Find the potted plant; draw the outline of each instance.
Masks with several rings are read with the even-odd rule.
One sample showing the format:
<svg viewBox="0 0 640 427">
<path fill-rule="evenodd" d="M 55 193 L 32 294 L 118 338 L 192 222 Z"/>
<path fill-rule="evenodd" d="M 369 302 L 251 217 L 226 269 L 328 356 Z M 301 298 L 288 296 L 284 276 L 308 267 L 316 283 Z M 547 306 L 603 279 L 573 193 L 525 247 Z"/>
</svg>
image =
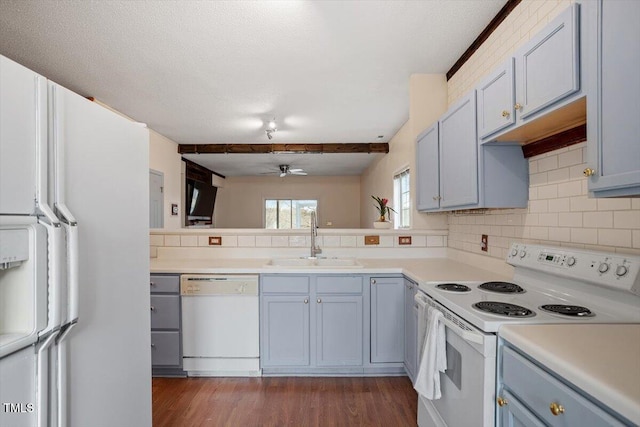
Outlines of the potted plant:
<svg viewBox="0 0 640 427">
<path fill-rule="evenodd" d="M 396 212 L 395 210 L 387 205 L 389 201 L 388 199 L 372 195 L 371 197 L 377 202 L 377 205 L 374 205 L 378 211 L 379 215 L 379 220 L 374 222 L 374 228 L 391 228 L 391 222 L 387 221 L 387 217 L 390 216 L 390 212 Z"/>
</svg>

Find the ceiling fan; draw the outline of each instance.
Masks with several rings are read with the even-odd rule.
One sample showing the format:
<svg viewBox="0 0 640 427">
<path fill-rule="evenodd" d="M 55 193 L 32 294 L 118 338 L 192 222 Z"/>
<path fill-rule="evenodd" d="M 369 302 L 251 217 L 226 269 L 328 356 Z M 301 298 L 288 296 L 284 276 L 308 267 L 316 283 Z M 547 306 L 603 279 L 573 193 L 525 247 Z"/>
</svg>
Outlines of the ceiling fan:
<svg viewBox="0 0 640 427">
<path fill-rule="evenodd" d="M 279 174 L 280 178 L 288 176 L 286 175 L 292 175 L 305 176 L 308 174 L 302 170 L 304 169 L 301 169 L 297 168 L 291 169 L 289 165 L 279 165 L 279 172 L 272 172 L 262 173 L 265 174 Z"/>
</svg>

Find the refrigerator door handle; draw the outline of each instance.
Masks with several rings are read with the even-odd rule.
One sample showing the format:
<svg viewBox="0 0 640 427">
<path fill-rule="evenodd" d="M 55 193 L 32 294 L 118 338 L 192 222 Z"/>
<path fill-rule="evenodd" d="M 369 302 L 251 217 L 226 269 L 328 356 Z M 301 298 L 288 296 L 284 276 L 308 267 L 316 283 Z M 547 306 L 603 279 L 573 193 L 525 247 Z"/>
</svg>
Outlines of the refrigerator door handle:
<svg viewBox="0 0 640 427">
<path fill-rule="evenodd" d="M 78 238 L 78 227 L 74 217 L 69 214 L 65 216 L 66 223 L 63 223 L 67 234 L 67 259 L 68 289 L 68 316 L 67 321 L 71 323 L 77 322 L 79 309 L 79 261 Z M 58 207 L 60 212 L 68 212 L 67 208 L 62 205 Z"/>
<path fill-rule="evenodd" d="M 64 238 L 63 231 L 59 224 L 55 225 L 50 224 L 44 221 L 39 221 L 48 231 L 48 282 L 48 312 L 47 323 L 44 329 L 39 332 L 39 336 L 43 337 L 51 332 L 59 329 L 61 325 L 61 288 L 62 284 L 61 275 L 62 275 L 61 268 L 63 261 L 61 247 Z"/>
<path fill-rule="evenodd" d="M 48 407 L 49 401 L 49 371 L 48 367 L 49 363 L 49 348 L 54 341 L 57 335 L 57 332 L 48 336 L 46 340 L 40 345 L 37 351 L 37 381 L 36 394 L 37 416 L 37 427 L 47 427 L 49 424 L 49 411 Z"/>
<path fill-rule="evenodd" d="M 57 391 L 56 395 L 57 401 L 57 427 L 64 427 L 68 425 L 67 404 L 68 389 L 67 382 L 68 374 L 67 347 L 67 343 L 66 339 L 72 329 L 76 326 L 75 322 L 67 325 L 62 331 L 58 337 L 57 342 Z"/>
</svg>

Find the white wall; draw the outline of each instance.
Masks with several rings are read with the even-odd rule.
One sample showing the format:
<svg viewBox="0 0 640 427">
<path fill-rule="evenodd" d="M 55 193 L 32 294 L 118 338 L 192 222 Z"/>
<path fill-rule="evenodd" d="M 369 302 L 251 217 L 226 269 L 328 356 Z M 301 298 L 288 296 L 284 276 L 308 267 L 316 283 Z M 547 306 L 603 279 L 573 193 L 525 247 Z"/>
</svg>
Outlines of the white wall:
<svg viewBox="0 0 640 427">
<path fill-rule="evenodd" d="M 164 220 L 164 229 L 178 229 L 182 227 L 181 221 L 183 204 L 182 197 L 182 185 L 181 170 L 182 164 L 181 157 L 177 150 L 178 144 L 154 131 L 150 129 L 149 148 L 149 168 L 164 173 L 164 204 L 163 208 Z M 179 211 L 178 215 L 171 215 L 171 204 L 178 204 Z"/>
<path fill-rule="evenodd" d="M 410 112 L 409 119 L 400 129 L 389 142 L 389 153 L 374 160 L 361 177 L 361 192 L 360 197 L 361 205 L 360 226 L 364 228 L 372 227 L 372 222 L 379 218 L 370 195 L 375 195 L 393 200 L 393 175 L 408 166 L 410 170 L 410 188 L 416 189 L 415 172 L 415 138 L 421 131 L 434 122 L 446 111 L 447 89 L 445 76 L 440 74 L 419 74 L 410 76 L 409 86 L 410 92 Z M 447 229 L 446 214 L 431 214 L 419 213 L 415 207 L 415 191 L 411 191 L 413 209 L 411 215 L 412 229 Z"/>
<path fill-rule="evenodd" d="M 265 199 L 287 198 L 294 199 L 318 199 L 318 217 L 321 227 L 344 228 L 360 228 L 360 176 L 308 176 L 304 177 L 288 176 L 284 178 L 277 177 L 227 177 L 224 187 L 218 189 L 214 213 L 214 227 L 219 228 L 263 228 L 263 208 Z M 327 222 L 332 222 L 332 226 L 327 226 Z"/>
</svg>

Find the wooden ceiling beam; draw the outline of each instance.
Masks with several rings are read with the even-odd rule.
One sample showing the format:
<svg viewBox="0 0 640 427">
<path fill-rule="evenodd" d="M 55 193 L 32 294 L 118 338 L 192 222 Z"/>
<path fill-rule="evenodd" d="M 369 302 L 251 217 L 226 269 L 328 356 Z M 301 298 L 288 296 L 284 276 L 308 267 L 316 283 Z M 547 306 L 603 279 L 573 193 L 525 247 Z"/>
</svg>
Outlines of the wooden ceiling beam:
<svg viewBox="0 0 640 427">
<path fill-rule="evenodd" d="M 317 144 L 297 144 L 292 144 L 188 144 L 178 145 L 178 152 L 181 154 L 258 154 L 281 153 L 298 153 L 302 154 L 311 153 L 389 153 L 389 143 L 339 143 Z"/>
</svg>

